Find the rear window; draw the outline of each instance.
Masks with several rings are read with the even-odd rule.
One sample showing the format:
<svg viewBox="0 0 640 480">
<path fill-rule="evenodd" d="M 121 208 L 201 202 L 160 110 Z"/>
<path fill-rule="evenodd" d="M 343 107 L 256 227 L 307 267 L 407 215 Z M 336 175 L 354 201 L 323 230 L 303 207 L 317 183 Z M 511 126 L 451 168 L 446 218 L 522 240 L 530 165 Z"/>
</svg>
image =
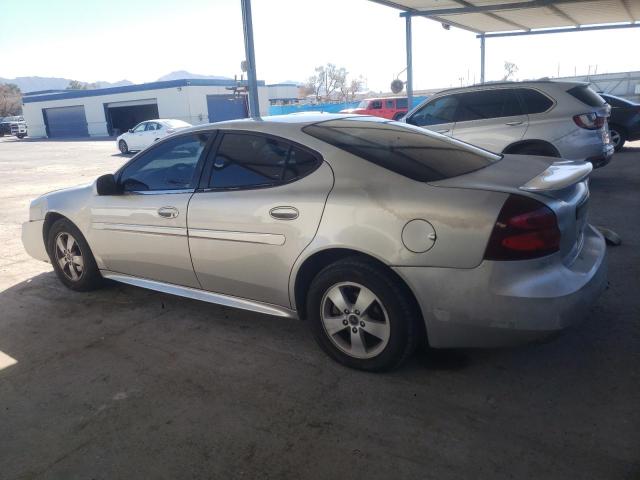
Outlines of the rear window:
<svg viewBox="0 0 640 480">
<path fill-rule="evenodd" d="M 535 90 L 527 88 L 517 89 L 524 105 L 526 114 L 533 114 L 545 112 L 551 108 L 553 104 L 553 101 L 543 94 Z"/>
<path fill-rule="evenodd" d="M 400 98 L 396 100 L 396 107 L 400 109 L 401 108 L 407 108 L 408 104 L 408 102 L 407 98 Z"/>
<path fill-rule="evenodd" d="M 361 117 L 326 121 L 304 127 L 303 131 L 310 135 L 377 165 L 414 180 L 425 182 L 441 180 L 461 175 L 480 169 L 500 160 L 500 156 L 456 140 L 433 133 L 420 128 L 376 117 Z"/>
<path fill-rule="evenodd" d="M 175 128 L 185 127 L 189 127 L 192 125 L 188 123 L 180 120 L 167 120 L 164 122 L 170 126 L 170 127 Z"/>
<path fill-rule="evenodd" d="M 569 94 L 583 103 L 589 106 L 594 107 L 602 106 L 606 103 L 602 97 L 601 97 L 594 91 L 587 86 L 577 86 L 572 88 L 567 91 Z"/>
</svg>

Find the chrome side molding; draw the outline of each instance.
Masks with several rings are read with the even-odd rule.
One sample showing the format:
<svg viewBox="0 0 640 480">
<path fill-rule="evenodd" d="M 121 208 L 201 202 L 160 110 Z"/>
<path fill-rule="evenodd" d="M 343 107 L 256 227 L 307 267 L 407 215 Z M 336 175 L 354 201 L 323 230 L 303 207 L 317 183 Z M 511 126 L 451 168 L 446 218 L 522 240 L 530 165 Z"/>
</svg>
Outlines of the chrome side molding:
<svg viewBox="0 0 640 480">
<path fill-rule="evenodd" d="M 288 318 L 297 318 L 297 313 L 293 310 L 275 305 L 217 293 L 136 277 L 107 270 L 101 270 L 101 273 L 104 278 L 131 285 L 161 292 L 234 308 L 252 311 L 258 313 Z"/>
<path fill-rule="evenodd" d="M 227 231 L 219 230 L 199 229 L 189 228 L 188 232 L 189 238 L 196 238 L 209 239 L 262 244 L 275 245 L 280 246 L 285 244 L 285 236 L 281 234 L 258 233 L 250 232 Z"/>
</svg>

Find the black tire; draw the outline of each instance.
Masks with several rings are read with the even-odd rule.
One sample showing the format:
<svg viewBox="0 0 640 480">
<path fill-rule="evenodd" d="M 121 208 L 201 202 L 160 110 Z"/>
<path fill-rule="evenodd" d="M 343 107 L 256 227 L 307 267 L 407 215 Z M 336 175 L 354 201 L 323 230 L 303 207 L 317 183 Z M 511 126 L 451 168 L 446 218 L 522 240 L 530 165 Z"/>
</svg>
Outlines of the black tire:
<svg viewBox="0 0 640 480">
<path fill-rule="evenodd" d="M 121 139 L 118 143 L 118 147 L 120 151 L 122 154 L 126 154 L 129 153 L 129 149 L 127 144 L 126 141 L 122 140 Z"/>
<path fill-rule="evenodd" d="M 22 139 L 27 135 L 23 134 L 17 134 L 17 138 L 20 139 Z"/>
<path fill-rule="evenodd" d="M 528 155 L 543 156 L 559 158 L 560 156 L 558 152 L 554 147 L 550 145 L 540 144 L 525 144 L 523 145 L 517 146 L 510 149 L 506 153 L 522 155 Z"/>
<path fill-rule="evenodd" d="M 398 112 L 393 116 L 393 120 L 396 121 L 398 121 L 403 118 L 406 114 L 406 112 Z"/>
<path fill-rule="evenodd" d="M 624 129 L 616 125 L 609 125 L 611 141 L 614 146 L 615 151 L 618 152 L 622 149 L 627 139 L 626 133 Z"/>
<path fill-rule="evenodd" d="M 330 357 L 348 367 L 369 371 L 380 371 L 392 369 L 401 365 L 414 351 L 423 331 L 419 324 L 423 321 L 414 300 L 407 288 L 384 268 L 369 260 L 357 257 L 350 257 L 329 265 L 319 272 L 312 282 L 308 293 L 307 314 L 311 330 L 318 344 Z M 389 328 L 388 340 L 383 349 L 371 358 L 357 358 L 348 354 L 337 346 L 327 332 L 322 319 L 323 301 L 330 290 L 345 282 L 358 284 L 365 287 L 376 296 L 387 315 Z M 358 323 L 351 323 L 341 332 L 349 336 L 351 328 L 358 329 Z M 379 304 L 373 303 L 376 309 Z"/>
<path fill-rule="evenodd" d="M 51 262 L 60 281 L 69 288 L 76 291 L 90 291 L 102 286 L 103 280 L 89 246 L 79 229 L 68 219 L 63 218 L 54 222 L 47 235 L 47 249 Z M 70 245 L 65 242 L 70 234 L 74 241 L 67 255 L 56 244 L 59 240 L 66 246 Z M 79 256 L 82 260 L 82 268 L 79 272 L 77 263 L 67 261 L 64 268 L 61 264 L 62 257 L 75 259 Z M 76 272 L 77 279 L 72 279 L 71 268 Z"/>
</svg>

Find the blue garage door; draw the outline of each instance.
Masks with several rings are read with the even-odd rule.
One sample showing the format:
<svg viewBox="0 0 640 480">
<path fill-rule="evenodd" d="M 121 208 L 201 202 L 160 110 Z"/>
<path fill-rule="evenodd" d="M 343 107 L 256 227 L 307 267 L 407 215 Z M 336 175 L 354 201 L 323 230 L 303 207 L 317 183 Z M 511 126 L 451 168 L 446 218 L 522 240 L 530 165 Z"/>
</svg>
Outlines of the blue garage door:
<svg viewBox="0 0 640 480">
<path fill-rule="evenodd" d="M 209 122 L 216 122 L 248 117 L 244 96 L 239 98 L 232 95 L 207 95 L 207 102 Z"/>
<path fill-rule="evenodd" d="M 47 130 L 47 134 L 49 138 L 56 138 L 85 137 L 89 136 L 84 106 L 70 106 L 68 107 L 49 108 L 43 110 L 44 117 Z"/>
</svg>

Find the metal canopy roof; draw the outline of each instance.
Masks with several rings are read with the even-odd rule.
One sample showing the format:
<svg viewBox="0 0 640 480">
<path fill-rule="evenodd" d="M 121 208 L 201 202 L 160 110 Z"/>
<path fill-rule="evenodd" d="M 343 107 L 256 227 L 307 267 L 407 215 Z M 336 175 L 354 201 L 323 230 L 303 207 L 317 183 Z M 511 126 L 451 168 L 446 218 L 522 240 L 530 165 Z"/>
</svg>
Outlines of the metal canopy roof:
<svg viewBox="0 0 640 480">
<path fill-rule="evenodd" d="M 600 29 L 603 24 L 632 24 L 640 20 L 640 1 L 636 0 L 370 0 L 403 10 L 403 16 L 422 16 L 446 24 L 481 34 L 519 31 L 523 33 L 533 33 L 540 29 L 556 29 L 569 26 L 569 31 L 582 30 L 585 25 L 598 25 Z"/>
</svg>

